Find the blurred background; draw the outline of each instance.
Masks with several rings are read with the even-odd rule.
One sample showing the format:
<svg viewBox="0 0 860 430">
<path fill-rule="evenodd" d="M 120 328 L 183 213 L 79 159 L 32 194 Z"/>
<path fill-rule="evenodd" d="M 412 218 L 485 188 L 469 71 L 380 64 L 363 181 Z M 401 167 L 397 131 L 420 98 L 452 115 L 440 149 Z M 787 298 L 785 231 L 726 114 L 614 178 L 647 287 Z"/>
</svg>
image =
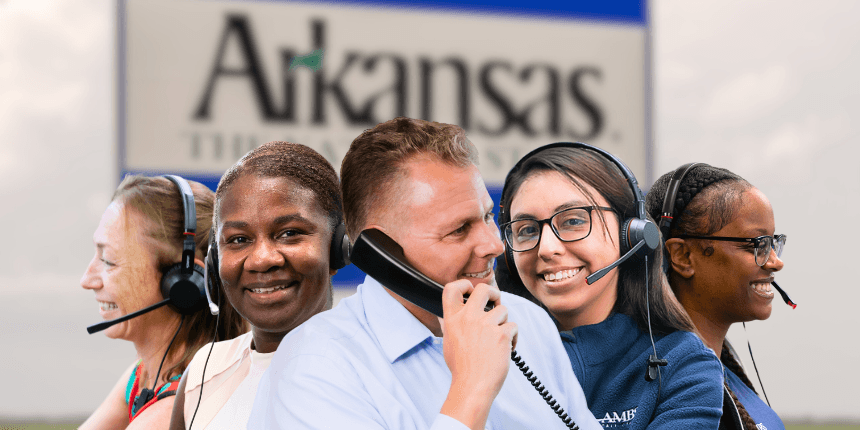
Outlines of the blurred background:
<svg viewBox="0 0 860 430">
<path fill-rule="evenodd" d="M 696 160 L 731 169 L 765 192 L 773 205 L 778 232 L 789 236 L 778 281 L 799 305 L 795 311 L 775 300 L 772 318 L 733 328 L 729 334 L 750 373 L 752 365 L 744 345 L 749 339 L 772 406 L 789 427 L 860 428 L 860 345 L 858 341 L 860 288 L 851 271 L 854 246 L 842 236 L 851 230 L 860 207 L 860 84 L 860 3 L 853 1 L 619 1 L 557 6 L 539 1 L 466 5 L 440 0 L 431 7 L 398 5 L 394 2 L 253 2 L 0 0 L 0 222 L 12 247 L 0 257 L 0 428 L 72 428 L 97 407 L 136 355 L 131 343 L 86 334 L 85 327 L 100 320 L 93 294 L 79 287 L 79 280 L 93 252 L 92 235 L 123 172 L 180 173 L 215 186 L 219 174 L 250 148 L 269 140 L 291 140 L 314 147 L 337 165 L 350 142 L 362 130 L 399 114 L 462 124 L 481 151 L 481 168 L 491 189 L 496 192 L 510 166 L 529 149 L 555 140 L 582 140 L 608 149 L 629 164 L 646 190 L 659 175 Z M 350 294 L 358 273 L 346 271 L 338 276 L 338 297 Z M 338 87 L 350 97 L 338 99 Z"/>
</svg>

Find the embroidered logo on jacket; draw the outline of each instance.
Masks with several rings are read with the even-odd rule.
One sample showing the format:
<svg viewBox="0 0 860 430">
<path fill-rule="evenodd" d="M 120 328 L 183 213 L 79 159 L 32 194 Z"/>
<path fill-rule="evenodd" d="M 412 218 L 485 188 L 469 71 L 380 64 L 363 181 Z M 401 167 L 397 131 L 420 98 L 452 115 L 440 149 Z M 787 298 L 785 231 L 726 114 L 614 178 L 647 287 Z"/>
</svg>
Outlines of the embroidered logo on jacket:
<svg viewBox="0 0 860 430">
<path fill-rule="evenodd" d="M 597 420 L 602 426 L 607 427 L 614 427 L 622 424 L 626 424 L 634 419 L 637 407 L 627 410 L 620 413 L 616 412 L 607 412 L 604 417 Z"/>
</svg>

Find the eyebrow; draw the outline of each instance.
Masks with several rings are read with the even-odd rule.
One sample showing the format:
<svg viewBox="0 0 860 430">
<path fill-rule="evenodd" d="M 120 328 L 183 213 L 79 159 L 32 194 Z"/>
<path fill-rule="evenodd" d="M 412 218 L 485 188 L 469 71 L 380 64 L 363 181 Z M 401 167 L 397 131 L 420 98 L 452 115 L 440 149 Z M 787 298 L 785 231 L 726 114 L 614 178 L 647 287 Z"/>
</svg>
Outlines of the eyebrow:
<svg viewBox="0 0 860 430">
<path fill-rule="evenodd" d="M 583 207 L 592 206 L 592 204 L 588 202 L 584 202 L 579 200 L 574 200 L 562 204 L 553 209 L 553 214 L 557 213 L 563 210 L 578 207 Z M 512 221 L 524 219 L 538 219 L 538 217 L 532 214 L 528 213 L 520 213 L 511 219 Z"/>
<path fill-rule="evenodd" d="M 309 223 L 311 221 L 306 218 L 298 214 L 290 214 L 276 217 L 273 224 L 279 225 L 294 221 Z M 240 229 L 247 228 L 250 224 L 244 221 L 225 221 L 222 226 L 222 228 L 233 228 Z"/>
<path fill-rule="evenodd" d="M 222 229 L 227 228 L 233 228 L 240 229 L 248 227 L 248 223 L 243 221 L 225 221 L 222 226 Z"/>
<path fill-rule="evenodd" d="M 298 214 L 288 214 L 290 215 L 285 215 L 277 217 L 274 221 L 275 224 L 284 224 L 293 221 L 297 221 L 309 223 L 310 220 Z"/>
</svg>

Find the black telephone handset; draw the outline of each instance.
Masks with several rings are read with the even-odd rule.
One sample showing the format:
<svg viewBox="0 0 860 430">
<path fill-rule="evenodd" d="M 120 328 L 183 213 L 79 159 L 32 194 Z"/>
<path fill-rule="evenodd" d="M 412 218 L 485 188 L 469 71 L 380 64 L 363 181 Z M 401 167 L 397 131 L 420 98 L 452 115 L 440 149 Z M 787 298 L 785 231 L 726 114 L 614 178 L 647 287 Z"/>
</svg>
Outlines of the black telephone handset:
<svg viewBox="0 0 860 430">
<path fill-rule="evenodd" d="M 443 286 L 428 277 L 406 262 L 402 247 L 386 234 L 377 229 L 366 229 L 360 235 L 351 249 L 350 258 L 354 255 L 357 260 L 352 263 L 376 280 L 408 301 L 439 317 L 443 317 L 442 296 Z M 486 311 L 492 310 L 493 306 L 490 302 L 485 308 Z"/>
<path fill-rule="evenodd" d="M 443 286 L 428 277 L 406 262 L 402 247 L 380 230 L 371 228 L 362 231 L 351 248 L 349 258 L 353 264 L 387 288 L 412 303 L 439 317 L 443 317 L 442 296 Z M 575 430 L 579 428 L 559 404 L 551 396 L 546 389 L 515 351 L 511 351 L 511 358 L 538 392 L 569 429 Z M 493 305 L 487 305 L 486 310 L 491 310 Z"/>
<path fill-rule="evenodd" d="M 442 298 L 443 286 L 428 277 L 406 262 L 402 247 L 386 234 L 377 229 L 365 229 L 359 236 L 350 250 L 350 261 L 357 267 L 389 289 L 410 302 L 430 312 L 439 317 L 443 317 Z"/>
</svg>

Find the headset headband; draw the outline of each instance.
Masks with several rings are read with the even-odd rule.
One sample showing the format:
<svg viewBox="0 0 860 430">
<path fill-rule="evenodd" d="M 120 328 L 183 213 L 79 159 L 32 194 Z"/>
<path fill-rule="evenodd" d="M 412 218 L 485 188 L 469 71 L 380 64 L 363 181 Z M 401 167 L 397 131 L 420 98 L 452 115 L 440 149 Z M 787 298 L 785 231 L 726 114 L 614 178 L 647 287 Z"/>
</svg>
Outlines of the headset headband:
<svg viewBox="0 0 860 430">
<path fill-rule="evenodd" d="M 619 169 L 628 182 L 636 200 L 638 214 L 638 218 L 642 219 L 646 219 L 645 201 L 636 179 L 632 172 L 622 161 L 612 154 L 600 148 L 587 144 L 579 142 L 557 142 L 542 146 L 533 150 L 520 159 L 507 175 L 504 188 L 506 188 L 512 175 L 521 168 L 523 163 L 537 153 L 549 149 L 559 147 L 580 148 L 597 152 L 615 164 Z M 505 193 L 505 189 L 503 189 L 503 196 Z M 505 211 L 505 208 L 500 209 Z"/>
<path fill-rule="evenodd" d="M 183 233 L 184 237 L 181 267 L 182 274 L 190 274 L 193 269 L 195 250 L 195 244 L 194 237 L 196 233 L 196 210 L 193 193 L 189 184 L 184 178 L 176 175 L 164 175 L 164 177 L 177 185 L 181 195 L 183 204 L 184 220 L 184 229 Z"/>
<path fill-rule="evenodd" d="M 669 232 L 673 219 L 673 214 L 675 202 L 680 185 L 684 177 L 695 167 L 705 163 L 691 162 L 683 165 L 675 170 L 667 186 L 667 190 L 664 199 L 661 216 L 659 223 L 659 227 L 664 241 L 668 239 Z"/>
</svg>

